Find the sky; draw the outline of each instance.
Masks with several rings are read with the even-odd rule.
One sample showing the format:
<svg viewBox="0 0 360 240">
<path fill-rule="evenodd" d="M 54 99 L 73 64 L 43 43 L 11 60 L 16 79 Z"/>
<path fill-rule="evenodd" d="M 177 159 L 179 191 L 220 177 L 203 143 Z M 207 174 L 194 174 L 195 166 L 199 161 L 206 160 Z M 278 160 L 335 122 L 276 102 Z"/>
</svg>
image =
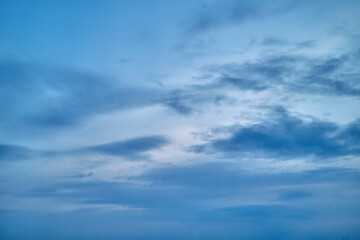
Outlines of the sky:
<svg viewBox="0 0 360 240">
<path fill-rule="evenodd" d="M 107 239 L 112 240 L 191 239 L 196 240 L 283 239 L 360 240 L 360 2 L 356 0 L 274 0 L 270 1 L 206 0 L 140 0 L 12 1 L 0 0 L 0 240 L 40 239 Z"/>
</svg>

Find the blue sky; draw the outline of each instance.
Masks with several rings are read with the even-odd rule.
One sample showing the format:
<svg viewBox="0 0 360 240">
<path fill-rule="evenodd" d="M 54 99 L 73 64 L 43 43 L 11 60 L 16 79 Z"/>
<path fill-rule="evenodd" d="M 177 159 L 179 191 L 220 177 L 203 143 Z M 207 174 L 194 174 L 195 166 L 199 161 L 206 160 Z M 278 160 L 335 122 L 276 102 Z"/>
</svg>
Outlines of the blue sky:
<svg viewBox="0 0 360 240">
<path fill-rule="evenodd" d="M 360 52 L 360 1 L 307 0 L 241 1 L 234 0 L 158 1 L 61 1 L 0 1 L 0 239 L 7 239 L 228 239 L 360 239 Z"/>
</svg>

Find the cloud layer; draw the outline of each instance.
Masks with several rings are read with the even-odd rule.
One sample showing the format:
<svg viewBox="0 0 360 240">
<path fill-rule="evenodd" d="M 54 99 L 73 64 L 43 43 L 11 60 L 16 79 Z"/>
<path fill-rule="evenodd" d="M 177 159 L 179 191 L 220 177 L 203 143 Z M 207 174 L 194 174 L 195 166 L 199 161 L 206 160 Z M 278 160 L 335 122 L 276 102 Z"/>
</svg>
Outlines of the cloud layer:
<svg viewBox="0 0 360 240">
<path fill-rule="evenodd" d="M 66 1 L 4 2 L 0 4 L 0 239 L 192 239 L 196 240 L 243 239 L 360 239 L 359 181 L 360 177 L 360 98 L 359 3 L 353 0 L 333 1 L 240 1 L 199 0 L 195 1 L 79 1 L 72 3 Z"/>
<path fill-rule="evenodd" d="M 270 156 L 282 159 L 301 157 L 314 157 L 318 160 L 328 160 L 332 158 L 350 155 L 359 155 L 360 151 L 359 145 L 354 140 L 360 138 L 359 134 L 354 130 L 359 128 L 359 120 L 343 128 L 332 123 L 316 120 L 305 121 L 301 119 L 291 116 L 282 108 L 277 108 L 272 112 L 273 118 L 265 122 L 247 126 L 232 126 L 227 129 L 231 135 L 228 139 L 216 139 L 203 146 L 195 146 L 193 150 L 203 151 L 207 148 L 212 150 L 217 153 L 220 152 L 237 154 L 239 156 L 243 155 L 258 156 Z"/>
</svg>

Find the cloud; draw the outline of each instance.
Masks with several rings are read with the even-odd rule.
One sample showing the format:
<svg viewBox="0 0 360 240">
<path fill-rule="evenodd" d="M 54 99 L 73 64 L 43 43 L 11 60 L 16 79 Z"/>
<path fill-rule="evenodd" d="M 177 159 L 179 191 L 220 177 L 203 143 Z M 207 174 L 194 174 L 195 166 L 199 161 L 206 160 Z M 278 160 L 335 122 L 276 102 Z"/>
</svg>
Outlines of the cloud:
<svg viewBox="0 0 360 240">
<path fill-rule="evenodd" d="M 76 199 L 76 201 L 73 199 L 68 199 L 65 201 L 62 199 L 50 197 L 16 197 L 2 196 L 0 210 L 4 210 L 23 211 L 34 211 L 40 213 L 53 213 L 78 212 L 101 212 L 124 211 L 129 211 L 140 210 L 118 204 L 96 204 L 86 203 L 86 199 Z"/>
<path fill-rule="evenodd" d="M 355 202 L 359 195 L 353 192 L 353 186 L 359 181 L 359 172 L 355 170 L 334 168 L 330 169 L 321 169 L 303 172 L 265 173 L 250 172 L 243 170 L 241 164 L 235 163 L 226 163 L 219 161 L 215 163 L 209 163 L 186 166 L 171 166 L 155 169 L 140 176 L 136 176 L 132 180 L 144 180 L 148 184 L 139 184 L 128 182 L 100 181 L 93 180 L 81 181 L 68 180 L 52 184 L 45 188 L 37 188 L 19 192 L 17 196 L 2 196 L 3 202 L 3 210 L 0 214 L 11 214 L 13 209 L 20 210 L 25 209 L 31 212 L 59 213 L 65 212 L 72 217 L 88 219 L 96 216 L 96 224 L 107 227 L 109 221 L 99 222 L 102 213 L 121 222 L 136 222 L 138 226 L 148 221 L 156 225 L 163 227 L 164 222 L 176 222 L 176 225 L 200 223 L 207 227 L 213 223 L 220 224 L 244 224 L 262 231 L 268 228 L 279 230 L 277 224 L 287 223 L 286 227 L 295 227 L 307 223 L 314 223 L 325 220 L 325 228 L 337 223 L 338 218 L 349 220 L 357 218 L 358 213 Z"/>
<path fill-rule="evenodd" d="M 249 90 L 260 91 L 268 89 L 269 87 L 265 85 L 262 85 L 262 83 L 260 81 L 243 79 L 244 78 L 226 77 L 225 76 L 221 78 L 220 81 L 224 83 L 228 83 L 237 87 L 242 90 Z"/>
<path fill-rule="evenodd" d="M 215 65 L 204 67 L 203 73 L 212 76 L 212 82 L 204 84 L 188 85 L 180 89 L 176 89 L 168 87 L 158 88 L 132 86 L 108 77 L 67 68 L 58 68 L 42 65 L 30 64 L 14 61 L 4 60 L 0 62 L 0 76 L 2 76 L 1 101 L 0 106 L 4 117 L 0 120 L 1 124 L 0 130 L 5 134 L 21 135 L 32 134 L 31 128 L 38 134 L 42 131 L 55 130 L 76 125 L 93 116 L 117 110 L 133 108 L 139 108 L 160 103 L 181 115 L 189 116 L 201 109 L 206 105 L 224 103 L 218 99 L 229 99 L 224 91 L 235 86 L 240 90 L 257 92 L 267 90 L 275 90 L 283 93 L 292 92 L 310 94 L 360 96 L 360 88 L 356 80 L 360 73 L 353 67 L 357 58 L 357 52 L 352 52 L 336 58 L 324 59 L 313 59 L 299 55 L 275 55 L 251 62 L 247 62 L 240 64 L 234 63 Z M 17 131 L 13 132 L 16 126 Z"/>
<path fill-rule="evenodd" d="M 0 40 L 0 49 L 21 59 L 38 59 L 41 63 L 0 59 L 0 239 L 210 239 L 322 239 L 341 238 L 342 234 L 350 234 L 349 239 L 357 239 L 360 234 L 359 182 L 360 122 L 356 104 L 360 100 L 359 69 L 360 50 L 339 55 L 342 51 L 354 48 L 355 38 L 350 41 L 345 34 L 329 35 L 332 26 L 347 18 L 355 32 L 358 6 L 352 1 L 306 1 L 280 0 L 275 1 L 247 0 L 202 0 L 198 1 L 118 1 L 115 5 L 99 1 L 95 4 L 40 3 L 14 4 L 6 3 L 2 16 L 5 35 Z M 329 14 L 316 14 L 325 8 Z M 73 68 L 74 63 L 88 69 Z"/>
<path fill-rule="evenodd" d="M 263 38 L 259 43 L 260 46 L 264 46 L 276 51 L 278 51 L 281 49 L 285 49 L 285 47 L 289 47 L 293 51 L 297 49 L 301 49 L 310 48 L 315 46 L 316 42 L 315 40 L 297 41 L 290 41 L 286 39 L 280 37 L 274 36 L 270 36 Z"/>
<path fill-rule="evenodd" d="M 187 97 L 186 97 L 179 95 L 175 95 L 167 97 L 163 99 L 162 100 L 163 104 L 178 113 L 182 115 L 190 115 L 192 112 L 193 114 L 193 109 L 184 103 L 187 99 L 188 102 L 189 98 Z"/>
<path fill-rule="evenodd" d="M 345 128 L 332 123 L 314 119 L 311 121 L 305 121 L 301 119 L 290 115 L 284 108 L 279 108 L 273 111 L 271 120 L 246 126 L 233 126 L 227 130 L 232 135 L 228 138 L 214 140 L 203 146 L 196 149 L 200 150 L 238 155 L 243 156 L 249 155 L 253 156 L 263 156 L 276 157 L 282 159 L 286 159 L 295 157 L 312 156 L 324 160 L 336 157 L 350 155 L 360 155 L 360 146 L 348 140 L 348 138 L 358 137 L 356 133 L 350 133 L 349 128 L 358 128 L 358 122 L 353 123 Z"/>
<path fill-rule="evenodd" d="M 209 73 L 213 75 L 218 76 L 213 83 L 208 85 L 214 88 L 225 88 L 229 86 L 235 86 L 240 90 L 244 90 L 261 91 L 269 89 L 273 89 L 281 93 L 293 93 L 327 95 L 354 96 L 360 97 L 360 87 L 358 80 L 360 73 L 356 67 L 357 57 L 357 52 L 351 52 L 336 58 L 310 58 L 304 55 L 281 54 L 281 55 L 274 54 L 251 62 L 237 63 L 230 63 L 218 65 L 207 66 L 203 68 L 205 73 Z"/>
<path fill-rule="evenodd" d="M 86 147 L 67 150 L 61 151 L 38 151 L 33 150 L 20 146 L 16 145 L 12 145 L 0 144 L 0 160 L 22 160 L 27 159 L 33 157 L 51 157 L 65 155 L 69 156 L 70 155 L 80 153 L 85 153 L 89 154 L 94 153 L 99 153 L 114 156 L 131 156 L 131 159 L 136 159 L 135 155 L 136 156 L 140 154 L 154 149 L 158 149 L 165 145 L 169 143 L 169 141 L 166 137 L 162 136 L 145 136 L 147 137 L 142 137 L 120 141 Z"/>
<path fill-rule="evenodd" d="M 306 93 L 330 95 L 360 96 L 360 87 L 356 79 L 360 76 L 360 72 L 356 70 L 349 71 L 348 68 L 354 66 L 355 63 L 356 53 L 351 52 L 338 58 L 320 59 L 322 60 L 312 59 L 306 59 L 301 63 L 304 67 L 303 69 L 294 72 L 295 76 L 295 80 L 288 82 L 285 86 L 291 91 Z M 351 73 L 349 75 L 345 72 Z"/>
<path fill-rule="evenodd" d="M 351 189 L 351 185 L 359 181 L 359 172 L 351 169 L 327 168 L 302 172 L 274 173 L 260 173 L 245 171 L 239 164 L 233 163 L 216 162 L 189 166 L 171 166 L 155 169 L 142 175 L 133 177 L 132 180 L 139 180 L 147 182 L 147 184 L 139 184 L 131 182 L 98 181 L 94 180 L 84 181 L 66 181 L 41 189 L 33 189 L 29 191 L 24 191 L 17 197 L 38 198 L 52 198 L 67 202 L 71 200 L 88 204 L 119 204 L 136 208 L 146 208 L 154 214 L 172 211 L 175 216 L 162 216 L 174 219 L 185 217 L 175 209 L 187 209 L 186 218 L 201 218 L 201 212 L 213 209 L 219 209 L 232 206 L 251 206 L 265 204 L 271 205 L 288 204 L 288 202 L 308 200 L 319 200 L 326 195 L 330 200 L 340 197 L 330 193 L 336 188 Z M 197 217 L 187 211 L 194 210 Z M 199 203 L 195 207 L 193 203 Z M 322 188 L 322 192 L 317 191 Z"/>
<path fill-rule="evenodd" d="M 282 55 L 280 56 L 275 56 L 269 57 L 260 61 L 250 62 L 246 62 L 242 64 L 233 63 L 208 66 L 204 67 L 204 71 L 218 76 L 215 80 L 215 83 L 211 83 L 212 86 L 217 89 L 222 88 L 226 88 L 235 86 L 240 90 L 245 90 L 262 91 L 271 88 L 282 86 L 287 78 L 294 74 L 296 64 L 302 61 L 302 56 Z"/>
<path fill-rule="evenodd" d="M 327 183 L 331 185 L 335 182 L 356 182 L 360 176 L 357 170 L 341 168 L 323 168 L 299 172 L 293 172 L 271 173 L 246 171 L 241 164 L 232 162 L 225 162 L 220 160 L 216 162 L 178 167 L 175 166 L 155 169 L 140 177 L 150 181 L 155 185 L 166 186 L 170 185 L 179 187 L 180 186 L 193 188 L 201 194 L 203 189 L 205 194 L 209 194 L 212 196 L 224 196 L 224 194 L 233 194 L 229 189 L 249 190 L 259 188 L 268 189 L 268 187 L 272 187 L 277 196 L 291 193 L 302 192 L 306 190 L 294 190 L 290 191 L 281 187 L 290 186 L 302 188 L 301 184 L 307 185 Z M 213 189 L 214 191 L 210 193 L 207 189 Z"/>
<path fill-rule="evenodd" d="M 329 59 L 324 61 L 323 63 L 313 66 L 310 71 L 312 72 L 310 74 L 318 76 L 330 74 L 340 68 L 343 62 L 343 59 L 338 59 L 334 58 L 336 59 Z"/>
<path fill-rule="evenodd" d="M 159 102 L 169 108 L 174 112 L 180 115 L 186 116 L 190 116 L 195 113 L 197 113 L 202 110 L 204 106 L 209 106 L 223 103 L 227 100 L 227 96 L 221 92 L 217 91 L 224 86 L 220 86 L 218 82 L 205 85 L 188 85 L 181 89 L 169 89 L 164 96 Z"/>
<path fill-rule="evenodd" d="M 274 37 L 266 37 L 268 38 L 264 38 L 261 42 L 262 45 L 271 46 L 281 46 L 288 45 L 289 43 L 289 42 L 283 39 Z"/>
<path fill-rule="evenodd" d="M 123 141 L 115 142 L 88 147 L 84 148 L 84 150 L 88 151 L 101 153 L 111 155 L 119 156 L 135 155 L 147 151 L 159 148 L 163 146 L 169 142 L 165 137 L 161 136 L 151 136 L 149 137 L 144 137 L 133 139 Z"/>
<path fill-rule="evenodd" d="M 35 152 L 23 147 L 14 145 L 0 144 L 0 161 L 7 160 L 18 160 L 27 158 L 34 154 Z"/>
<path fill-rule="evenodd" d="M 346 128 L 340 133 L 340 137 L 354 146 L 355 146 L 359 143 L 360 139 L 360 120 L 356 120 L 358 121 L 353 122 L 346 126 Z"/>
<path fill-rule="evenodd" d="M 4 132 L 11 131 L 12 125 L 21 126 L 26 126 L 26 128 L 45 129 L 54 129 L 78 124 L 83 120 L 91 116 L 119 109 L 124 109 L 144 106 L 155 103 L 158 93 L 155 89 L 134 87 L 114 80 L 108 77 L 69 68 L 59 68 L 43 65 L 30 64 L 16 61 L 2 60 L 0 63 L 0 72 L 2 88 L 0 89 L 1 101 L 0 108 L 4 117 L 0 120 Z"/>
<path fill-rule="evenodd" d="M 360 97 L 360 88 L 351 86 L 347 82 L 339 80 L 335 80 L 331 78 L 324 78 L 320 76 L 312 76 L 306 77 L 300 83 L 296 83 L 292 86 L 290 86 L 293 91 L 296 87 L 300 92 L 305 93 L 305 92 L 314 93 L 318 93 L 328 95 L 334 95 L 353 96 Z"/>
<path fill-rule="evenodd" d="M 296 46 L 299 48 L 310 48 L 315 46 L 316 45 L 316 41 L 314 40 L 308 40 L 306 41 L 302 41 L 297 43 Z"/>
</svg>

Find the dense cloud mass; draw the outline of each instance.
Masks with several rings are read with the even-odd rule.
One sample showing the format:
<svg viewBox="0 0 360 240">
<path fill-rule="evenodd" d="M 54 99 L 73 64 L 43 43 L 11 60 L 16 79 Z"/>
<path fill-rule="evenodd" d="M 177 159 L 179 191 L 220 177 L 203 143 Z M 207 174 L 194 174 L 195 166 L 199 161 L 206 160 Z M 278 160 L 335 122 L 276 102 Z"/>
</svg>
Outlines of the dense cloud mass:
<svg viewBox="0 0 360 240">
<path fill-rule="evenodd" d="M 360 128 L 359 121 L 354 122 L 345 127 L 341 127 L 329 122 L 314 120 L 307 122 L 298 118 L 291 116 L 282 108 L 276 108 L 273 112 L 273 118 L 265 122 L 243 127 L 239 126 L 233 126 L 227 129 L 232 135 L 226 139 L 217 139 L 206 145 L 193 147 L 194 150 L 198 149 L 203 151 L 207 148 L 211 149 L 215 152 L 235 153 L 239 156 L 243 155 L 262 156 L 272 156 L 281 159 L 296 157 L 313 156 L 318 160 L 328 160 L 335 157 L 360 154 L 360 145 L 355 139 L 359 139 L 360 136 L 356 129 Z"/>
<path fill-rule="evenodd" d="M 156 1 L 61 1 L 2 1 L 0 7 L 0 239 L 77 239 L 192 239 L 197 240 L 274 239 L 360 239 L 360 110 L 360 50 L 358 44 L 360 40 L 360 3 L 352 0 L 337 1 L 277 0 L 269 2 L 240 0 Z"/>
</svg>

